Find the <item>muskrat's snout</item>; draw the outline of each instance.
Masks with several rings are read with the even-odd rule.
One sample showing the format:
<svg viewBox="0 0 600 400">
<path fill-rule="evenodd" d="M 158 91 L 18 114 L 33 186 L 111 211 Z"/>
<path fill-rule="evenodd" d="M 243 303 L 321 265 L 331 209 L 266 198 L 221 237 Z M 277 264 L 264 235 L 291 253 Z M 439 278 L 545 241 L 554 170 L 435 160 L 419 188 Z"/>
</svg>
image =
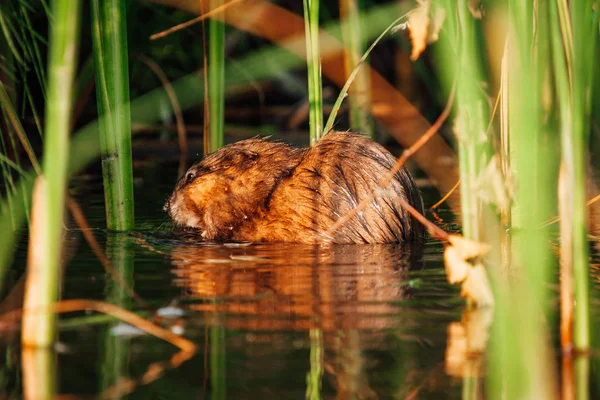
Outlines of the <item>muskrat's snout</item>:
<svg viewBox="0 0 600 400">
<path fill-rule="evenodd" d="M 163 211 L 168 213 L 169 217 L 175 220 L 175 214 L 174 205 L 178 204 L 177 193 L 178 191 L 184 188 L 193 181 L 196 177 L 196 172 L 192 166 L 178 181 L 175 189 L 173 193 L 169 197 L 165 203 L 163 207 Z"/>
</svg>

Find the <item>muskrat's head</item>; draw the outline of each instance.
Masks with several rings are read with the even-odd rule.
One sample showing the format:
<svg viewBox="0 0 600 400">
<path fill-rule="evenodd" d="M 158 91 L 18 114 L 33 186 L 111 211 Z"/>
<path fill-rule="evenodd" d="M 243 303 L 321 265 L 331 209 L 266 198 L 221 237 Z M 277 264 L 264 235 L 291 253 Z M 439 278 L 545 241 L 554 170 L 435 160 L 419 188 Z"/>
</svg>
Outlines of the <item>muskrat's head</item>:
<svg viewBox="0 0 600 400">
<path fill-rule="evenodd" d="M 177 184 L 164 209 L 177 224 L 200 229 L 204 238 L 212 240 L 226 240 L 232 236 L 232 231 L 245 221 L 249 220 L 265 203 L 282 176 L 286 176 L 297 165 L 302 152 L 284 144 L 270 142 L 263 139 L 249 139 L 225 147 L 209 155 L 204 159 L 190 167 Z"/>
</svg>

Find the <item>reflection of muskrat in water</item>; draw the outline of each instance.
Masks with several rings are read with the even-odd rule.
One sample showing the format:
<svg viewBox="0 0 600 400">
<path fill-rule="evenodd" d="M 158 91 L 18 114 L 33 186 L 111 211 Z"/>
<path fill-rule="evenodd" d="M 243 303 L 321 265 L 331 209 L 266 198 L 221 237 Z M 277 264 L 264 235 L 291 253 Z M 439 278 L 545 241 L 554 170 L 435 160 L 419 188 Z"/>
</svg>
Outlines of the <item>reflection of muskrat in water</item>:
<svg viewBox="0 0 600 400">
<path fill-rule="evenodd" d="M 340 132 L 330 132 L 313 147 L 306 149 L 295 149 L 287 145 L 260 139 L 244 140 L 222 148 L 191 167 L 178 183 L 164 208 L 176 223 L 201 229 L 203 239 L 214 240 L 313 243 L 325 242 L 340 243 L 383 243 L 416 241 L 422 238 L 422 227 L 398 204 L 397 197 L 402 198 L 421 211 L 422 201 L 413 180 L 406 169 L 402 169 L 385 189 L 369 205 L 330 236 L 326 232 L 336 221 L 356 207 L 361 200 L 369 196 L 395 162 L 395 158 L 380 145 L 359 134 Z"/>
</svg>

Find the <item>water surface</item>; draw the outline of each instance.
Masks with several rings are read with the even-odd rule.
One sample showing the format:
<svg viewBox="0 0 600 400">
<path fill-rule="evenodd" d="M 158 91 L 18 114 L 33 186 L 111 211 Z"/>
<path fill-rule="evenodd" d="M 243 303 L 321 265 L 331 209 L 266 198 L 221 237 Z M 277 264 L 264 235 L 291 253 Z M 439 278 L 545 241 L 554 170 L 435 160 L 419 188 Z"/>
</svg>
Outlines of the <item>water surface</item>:
<svg viewBox="0 0 600 400">
<path fill-rule="evenodd" d="M 100 299 L 136 311 L 197 344 L 199 351 L 179 365 L 168 365 L 179 349 L 107 316 L 82 312 L 61 317 L 60 343 L 49 355 L 48 376 L 57 383 L 57 393 L 86 397 L 102 395 L 132 398 L 303 399 L 310 387 L 318 387 L 323 398 L 354 399 L 446 399 L 461 398 L 467 385 L 474 394 L 483 394 L 483 356 L 465 353 L 465 331 L 481 329 L 485 337 L 492 319 L 484 312 L 470 316 L 471 326 L 463 318 L 465 307 L 457 288 L 446 283 L 442 260 L 442 244 L 428 240 L 421 250 L 393 245 L 358 245 L 318 246 L 271 244 L 202 244 L 192 237 L 173 233 L 160 207 L 173 186 L 171 180 L 157 181 L 153 176 L 161 167 L 149 168 L 139 177 L 136 192 L 138 230 L 130 234 L 114 234 L 99 228 L 93 231 L 123 278 L 148 305 L 139 304 L 128 296 L 126 289 L 107 274 L 72 223 L 66 239 L 63 299 Z M 17 341 L 4 338 L 6 351 L 6 362 L 0 373 L 1 398 L 20 398 L 24 374 Z M 103 202 L 99 179 L 93 175 L 76 181 L 74 190 L 94 228 L 103 226 Z M 26 242 L 22 243 L 16 257 L 16 267 L 11 276 L 15 283 L 24 267 Z M 432 204 L 435 195 L 425 189 L 426 204 Z M 449 213 L 441 213 L 447 228 L 452 229 Z"/>
</svg>

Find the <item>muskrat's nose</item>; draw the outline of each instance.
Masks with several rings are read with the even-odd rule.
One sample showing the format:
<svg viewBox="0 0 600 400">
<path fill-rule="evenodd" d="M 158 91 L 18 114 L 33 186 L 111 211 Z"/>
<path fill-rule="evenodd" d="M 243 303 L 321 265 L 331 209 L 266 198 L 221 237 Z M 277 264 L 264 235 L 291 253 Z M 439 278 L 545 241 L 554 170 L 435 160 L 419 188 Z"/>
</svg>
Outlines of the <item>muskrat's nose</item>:
<svg viewBox="0 0 600 400">
<path fill-rule="evenodd" d="M 165 212 L 169 212 L 171 200 L 171 198 L 169 198 L 165 204 L 164 203 L 163 210 Z"/>
</svg>

